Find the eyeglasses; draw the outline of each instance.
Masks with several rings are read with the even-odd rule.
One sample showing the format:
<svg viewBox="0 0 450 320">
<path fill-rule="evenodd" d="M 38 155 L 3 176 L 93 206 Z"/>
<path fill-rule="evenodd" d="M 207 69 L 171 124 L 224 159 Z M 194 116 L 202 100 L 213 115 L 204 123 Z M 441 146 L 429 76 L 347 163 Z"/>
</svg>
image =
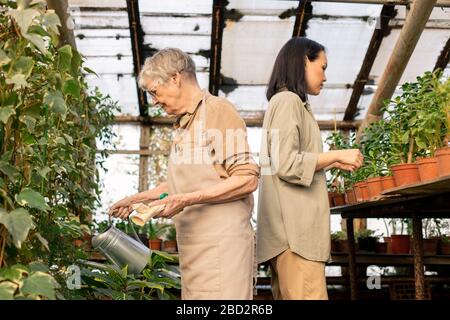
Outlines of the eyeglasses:
<svg viewBox="0 0 450 320">
<path fill-rule="evenodd" d="M 158 82 L 157 84 L 156 84 L 149 90 L 147 90 L 147 91 L 153 99 L 154 99 L 158 98 L 156 97 L 157 93 L 156 89 L 159 84 Z"/>
</svg>

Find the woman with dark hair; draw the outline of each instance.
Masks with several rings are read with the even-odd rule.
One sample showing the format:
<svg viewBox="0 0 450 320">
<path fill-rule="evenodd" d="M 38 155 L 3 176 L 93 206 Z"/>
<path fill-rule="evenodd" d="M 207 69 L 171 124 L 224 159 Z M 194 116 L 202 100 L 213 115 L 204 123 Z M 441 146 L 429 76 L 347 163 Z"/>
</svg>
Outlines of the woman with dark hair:
<svg viewBox="0 0 450 320">
<path fill-rule="evenodd" d="M 275 299 L 328 299 L 325 274 L 325 263 L 330 259 L 330 219 L 325 170 L 333 167 L 353 172 L 363 164 L 363 157 L 358 149 L 342 150 L 323 152 L 320 130 L 308 103 L 307 95 L 318 95 L 326 79 L 327 59 L 325 49 L 321 44 L 303 37 L 297 37 L 289 40 L 282 48 L 277 56 L 267 90 L 269 105 L 264 118 L 262 143 L 260 155 L 261 173 L 257 227 L 257 263 L 270 261 L 272 273 L 272 291 Z"/>
</svg>

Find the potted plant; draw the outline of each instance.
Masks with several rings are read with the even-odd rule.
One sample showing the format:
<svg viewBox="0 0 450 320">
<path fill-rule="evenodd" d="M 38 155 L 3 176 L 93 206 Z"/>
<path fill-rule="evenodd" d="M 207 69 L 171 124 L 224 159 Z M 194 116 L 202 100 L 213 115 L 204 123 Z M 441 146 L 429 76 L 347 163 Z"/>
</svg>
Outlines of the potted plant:
<svg viewBox="0 0 450 320">
<path fill-rule="evenodd" d="M 450 237 L 446 235 L 443 235 L 441 239 L 441 241 L 440 254 L 445 255 L 450 255 Z"/>
<path fill-rule="evenodd" d="M 177 249 L 176 230 L 175 226 L 173 224 L 169 224 L 164 237 L 163 246 L 163 250 L 172 253 L 174 253 L 178 251 Z"/>
<path fill-rule="evenodd" d="M 372 230 L 367 229 L 363 229 L 358 231 L 355 233 L 355 238 L 358 244 L 358 249 L 359 251 L 370 252 L 375 252 L 375 249 L 377 241 L 377 237 L 374 236 L 374 231 Z"/>
<path fill-rule="evenodd" d="M 412 228 L 412 223 L 411 219 L 391 219 L 390 222 L 392 229 L 390 244 L 391 249 L 391 253 L 396 254 L 406 254 L 410 253 L 410 248 Z M 406 232 L 408 234 L 403 234 Z M 397 227 L 400 226 L 400 228 Z"/>
<path fill-rule="evenodd" d="M 442 84 L 442 73 L 439 69 L 434 72 L 427 72 L 422 76 L 417 78 L 417 87 L 416 108 L 417 116 L 411 119 L 410 125 L 416 129 L 415 138 L 418 149 L 425 156 L 417 160 L 421 181 L 425 181 L 437 178 L 439 176 L 437 159 L 435 155 L 436 150 L 446 146 L 448 128 L 445 108 L 450 102 L 450 82 L 446 80 L 447 86 L 445 91 L 445 82 Z"/>
<path fill-rule="evenodd" d="M 161 238 L 164 232 L 168 227 L 168 225 L 159 223 L 152 219 L 146 224 L 147 228 L 147 232 L 149 240 L 149 246 L 151 250 L 161 250 L 162 246 L 162 238 Z"/>
<path fill-rule="evenodd" d="M 331 241 L 332 243 L 331 248 L 332 246 L 332 251 L 339 252 L 348 252 L 348 243 L 347 236 L 346 232 L 342 231 L 336 231 L 331 234 Z"/>
<path fill-rule="evenodd" d="M 440 176 L 446 176 L 450 175 L 450 149 L 449 145 L 450 139 L 450 79 L 446 79 L 445 81 L 440 81 L 436 87 L 436 91 L 439 95 L 440 99 L 440 103 L 444 113 L 446 121 L 444 123 L 445 131 L 442 147 L 435 150 L 435 155 L 437 159 L 438 167 L 438 171 Z"/>
</svg>

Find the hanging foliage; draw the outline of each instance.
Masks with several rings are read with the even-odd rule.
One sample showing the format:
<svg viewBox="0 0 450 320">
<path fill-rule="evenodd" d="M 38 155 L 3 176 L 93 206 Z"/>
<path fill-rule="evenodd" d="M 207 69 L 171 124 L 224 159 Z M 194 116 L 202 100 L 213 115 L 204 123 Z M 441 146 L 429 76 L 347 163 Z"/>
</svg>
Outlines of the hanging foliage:
<svg viewBox="0 0 450 320">
<path fill-rule="evenodd" d="M 113 114 L 118 108 L 116 103 L 96 90 L 90 91 L 83 75 L 94 72 L 83 66 L 84 58 L 70 46 L 57 47 L 59 18 L 52 10 L 46 10 L 45 1 L 19 1 L 15 2 L 0 0 L 0 228 L 0 270 L 17 270 L 13 265 L 20 263 L 20 272 L 33 274 L 31 268 L 22 266 L 38 261 L 52 267 L 52 272 L 41 271 L 35 276 L 36 280 L 51 283 L 43 274 L 54 276 L 61 284 L 65 267 L 84 255 L 73 246 L 74 239 L 82 237 L 89 230 L 87 226 L 91 214 L 99 204 L 99 179 L 96 165 L 100 165 L 105 154 L 96 157 L 96 138 L 106 144 L 113 136 L 110 126 L 114 118 Z M 31 285 L 12 288 L 0 272 L 0 295 L 24 296 L 24 287 L 33 290 Z M 41 295 L 27 292 L 30 297 L 53 298 L 54 294 L 48 292 Z"/>
</svg>

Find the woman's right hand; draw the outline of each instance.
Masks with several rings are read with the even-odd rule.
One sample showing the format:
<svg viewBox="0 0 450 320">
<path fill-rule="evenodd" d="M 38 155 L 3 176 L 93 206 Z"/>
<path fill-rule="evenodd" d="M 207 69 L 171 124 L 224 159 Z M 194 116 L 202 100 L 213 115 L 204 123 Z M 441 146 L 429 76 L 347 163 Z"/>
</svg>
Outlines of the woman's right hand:
<svg viewBox="0 0 450 320">
<path fill-rule="evenodd" d="M 126 219 L 133 210 L 132 206 L 135 202 L 132 197 L 133 196 L 129 196 L 122 199 L 118 201 L 112 205 L 109 211 L 109 215 L 123 219 Z"/>
<path fill-rule="evenodd" d="M 348 149 L 344 150 L 338 150 L 338 162 L 344 164 L 353 166 L 356 169 L 360 168 L 363 164 L 364 160 L 364 156 L 362 154 L 359 149 Z"/>
</svg>

